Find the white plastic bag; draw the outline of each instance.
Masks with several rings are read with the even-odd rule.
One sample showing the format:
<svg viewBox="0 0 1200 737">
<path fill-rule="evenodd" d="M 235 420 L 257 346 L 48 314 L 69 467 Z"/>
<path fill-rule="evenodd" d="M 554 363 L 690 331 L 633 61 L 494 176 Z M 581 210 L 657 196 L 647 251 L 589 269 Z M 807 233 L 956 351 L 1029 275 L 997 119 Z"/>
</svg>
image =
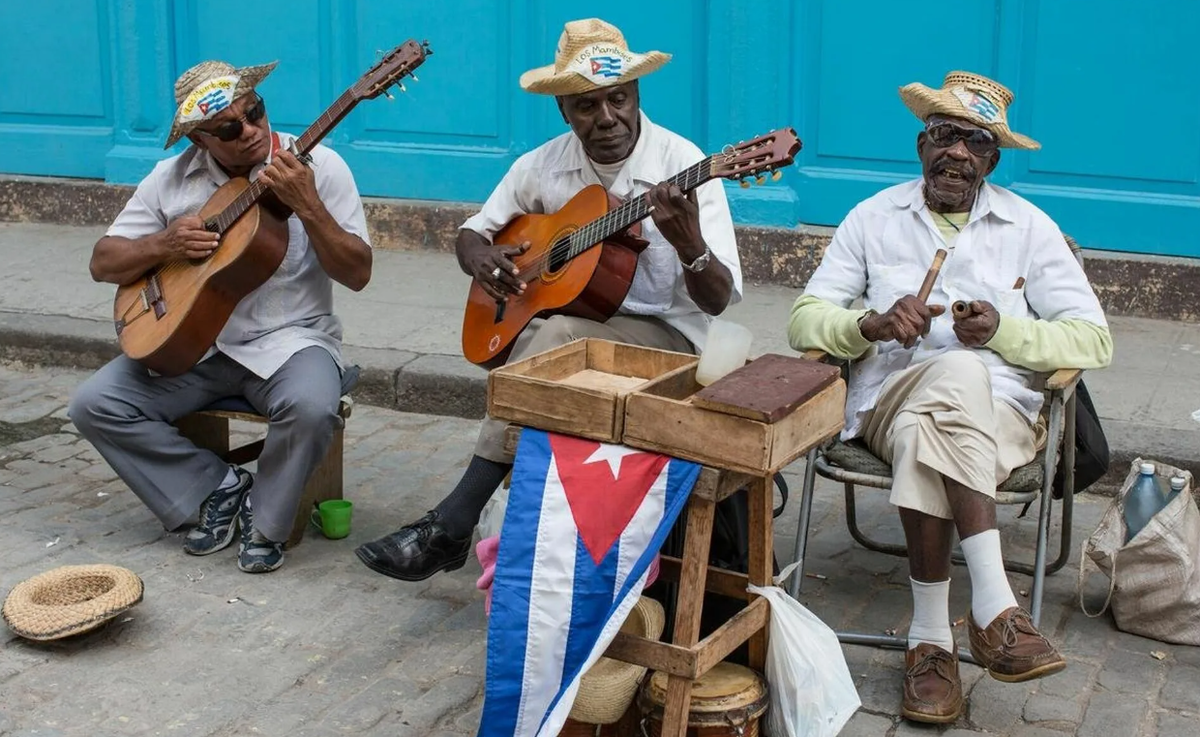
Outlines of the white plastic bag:
<svg viewBox="0 0 1200 737">
<path fill-rule="evenodd" d="M 485 505 L 481 513 L 480 519 L 476 526 L 475 530 L 480 540 L 489 538 L 500 534 L 506 510 L 509 492 L 508 486 L 504 485 L 497 489 Z"/>
<path fill-rule="evenodd" d="M 832 737 L 838 734 L 861 704 L 835 631 L 778 586 L 758 587 L 751 585 L 749 591 L 767 598 L 771 608 L 766 673 L 770 694 L 770 708 L 767 714 L 767 733 L 777 737 Z M 790 571 L 786 569 L 776 583 L 782 582 Z"/>
</svg>

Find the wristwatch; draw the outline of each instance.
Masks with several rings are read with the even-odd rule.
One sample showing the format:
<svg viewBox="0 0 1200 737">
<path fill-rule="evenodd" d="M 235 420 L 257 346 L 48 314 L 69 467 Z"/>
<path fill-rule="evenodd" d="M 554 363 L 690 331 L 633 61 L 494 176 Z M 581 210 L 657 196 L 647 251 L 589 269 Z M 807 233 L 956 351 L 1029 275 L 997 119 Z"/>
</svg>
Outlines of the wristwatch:
<svg viewBox="0 0 1200 737">
<path fill-rule="evenodd" d="M 681 266 L 685 269 L 694 273 L 703 271 L 709 264 L 712 258 L 712 251 L 706 246 L 704 252 L 689 264 L 681 261 Z"/>
</svg>

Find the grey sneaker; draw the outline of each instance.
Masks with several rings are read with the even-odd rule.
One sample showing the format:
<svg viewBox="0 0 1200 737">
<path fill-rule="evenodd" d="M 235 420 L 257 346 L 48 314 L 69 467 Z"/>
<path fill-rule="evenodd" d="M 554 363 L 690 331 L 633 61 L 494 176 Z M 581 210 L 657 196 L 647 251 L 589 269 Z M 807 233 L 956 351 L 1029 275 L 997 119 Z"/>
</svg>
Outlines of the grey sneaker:
<svg viewBox="0 0 1200 737">
<path fill-rule="evenodd" d="M 198 556 L 212 554 L 229 546 L 233 540 L 235 532 L 235 523 L 241 502 L 252 486 L 254 477 L 248 472 L 240 468 L 233 467 L 238 480 L 231 488 L 212 492 L 201 505 L 199 513 L 199 521 L 196 527 L 189 531 L 184 540 L 183 547 L 186 553 Z"/>
<path fill-rule="evenodd" d="M 247 495 L 241 505 L 238 515 L 238 522 L 240 529 L 240 540 L 238 556 L 238 568 L 244 572 L 251 573 L 263 573 L 277 570 L 284 561 L 283 542 L 276 542 L 269 540 L 261 533 L 253 527 L 251 501 Z"/>
</svg>

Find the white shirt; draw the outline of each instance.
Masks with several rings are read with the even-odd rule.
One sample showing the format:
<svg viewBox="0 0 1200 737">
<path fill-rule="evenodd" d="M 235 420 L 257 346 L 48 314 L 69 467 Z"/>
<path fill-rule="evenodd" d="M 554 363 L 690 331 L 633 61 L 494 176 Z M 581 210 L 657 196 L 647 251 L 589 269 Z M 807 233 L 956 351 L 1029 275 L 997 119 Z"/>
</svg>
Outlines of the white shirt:
<svg viewBox="0 0 1200 737">
<path fill-rule="evenodd" d="M 992 303 L 1000 314 L 1048 320 L 1080 319 L 1106 327 L 1104 313 L 1081 268 L 1054 222 L 1037 207 L 1008 190 L 984 182 L 968 219 L 950 249 L 927 303 L 945 305 L 948 311 L 933 321 L 929 334 L 909 350 L 894 341 L 876 344 L 854 364 L 846 406 L 845 438 L 857 436 L 863 416 L 873 408 L 886 378 L 894 372 L 950 350 L 969 350 L 955 337 L 949 306 L 956 300 L 985 300 Z M 917 293 L 936 253 L 945 243 L 924 200 L 922 179 L 884 189 L 855 207 L 838 228 L 805 293 L 846 308 L 861 296 L 866 308 L 885 313 L 902 296 Z M 989 348 L 974 349 L 989 367 L 993 394 L 1034 422 L 1042 403 L 1042 393 L 1030 389 L 1033 372 L 1007 363 Z M 1022 288 L 1014 288 L 1019 277 L 1026 279 Z"/>
<path fill-rule="evenodd" d="M 566 132 L 517 159 L 479 212 L 460 226 L 478 232 L 489 240 L 516 216 L 533 213 L 555 213 L 586 185 L 601 183 L 581 143 L 573 132 Z M 651 243 L 640 255 L 633 282 L 617 314 L 650 315 L 664 320 L 702 351 L 708 324 L 713 319 L 699 308 L 687 292 L 683 270 L 673 246 L 660 234 L 651 217 L 642 221 L 642 236 Z M 640 134 L 636 145 L 608 191 L 623 200 L 640 194 L 702 160 L 706 156 L 691 141 L 653 123 L 640 112 Z M 723 186 L 719 180 L 709 182 L 696 189 L 702 234 L 713 255 L 731 271 L 733 281 L 730 305 L 741 300 L 742 278 L 731 216 Z"/>
<path fill-rule="evenodd" d="M 268 378 L 294 354 L 310 345 L 325 348 L 341 368 L 341 322 L 333 313 L 332 280 L 320 264 L 299 218 L 293 214 L 288 220 L 289 244 L 283 263 L 267 281 L 240 301 L 204 359 L 219 350 L 261 378 Z M 230 179 L 208 152 L 194 145 L 182 153 L 158 163 L 143 181 L 105 234 L 134 239 L 160 232 L 181 216 L 196 214 L 218 188 Z M 310 152 L 319 197 L 335 221 L 346 231 L 369 242 L 361 199 L 349 168 L 337 153 L 319 144 Z M 280 132 L 281 148 L 286 148 L 295 137 Z M 269 160 L 252 170 L 250 180 L 256 179 Z"/>
</svg>

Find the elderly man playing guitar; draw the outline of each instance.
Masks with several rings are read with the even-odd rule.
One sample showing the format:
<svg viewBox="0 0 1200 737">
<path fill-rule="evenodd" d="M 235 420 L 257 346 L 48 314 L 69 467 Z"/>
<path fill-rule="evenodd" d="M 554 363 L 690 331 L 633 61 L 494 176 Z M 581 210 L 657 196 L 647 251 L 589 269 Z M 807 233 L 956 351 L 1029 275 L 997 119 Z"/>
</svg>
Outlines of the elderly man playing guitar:
<svg viewBox="0 0 1200 737">
<path fill-rule="evenodd" d="M 183 546 L 187 553 L 206 556 L 230 545 L 240 525 L 239 569 L 253 574 L 278 569 L 306 480 L 325 452 L 336 426 L 341 385 L 341 323 L 332 311 L 332 280 L 359 291 L 370 279 L 372 259 L 363 210 L 353 175 L 334 151 L 317 145 L 309 153 L 312 169 L 289 151 L 294 137 L 270 130 L 264 102 L 254 89 L 276 64 L 237 68 L 223 62 L 206 61 L 184 72 L 175 83 L 176 113 L 167 148 L 185 135 L 193 144 L 184 152 L 160 162 L 141 184 L 93 251 L 90 268 L 94 279 L 127 286 L 154 269 L 176 263 L 199 264 L 219 247 L 220 235 L 196 214 L 221 186 L 240 176 L 266 184 L 275 198 L 274 209 L 287 234 L 286 253 L 270 277 L 239 302 L 212 345 L 195 346 L 202 359 L 178 375 L 164 376 L 127 356 L 119 356 L 82 384 L 73 396 L 69 411 L 71 420 L 167 529 L 177 529 L 199 514 L 197 526 L 187 533 Z M 174 420 L 229 396 L 242 396 L 270 420 L 256 478 L 184 439 L 171 425 Z"/>
<path fill-rule="evenodd" d="M 523 90 L 555 96 L 563 119 L 572 129 L 519 158 L 478 213 L 461 226 L 456 247 L 459 264 L 500 310 L 509 298 L 525 294 L 528 276 L 515 263 L 529 244 L 493 244 L 493 237 L 515 218 L 532 213 L 554 213 L 588 185 L 600 184 L 611 194 L 624 200 L 647 192 L 651 209 L 641 236 L 650 243 L 640 252 L 630 287 L 615 315 L 605 321 L 559 314 L 530 322 L 515 340 L 506 359 L 510 362 L 586 336 L 688 353 L 701 348 L 709 321 L 742 296 L 740 266 L 728 204 L 721 184 L 709 183 L 687 193 L 663 181 L 704 157 L 693 143 L 655 124 L 640 111 L 638 79 L 662 66 L 670 57 L 659 52 L 630 53 L 620 30 L 596 18 L 566 23 L 554 64 L 526 72 L 521 79 Z M 503 449 L 505 422 L 485 420 L 470 464 L 456 487 L 432 512 L 380 540 L 362 545 L 355 552 L 370 569 L 398 579 L 414 581 L 461 567 L 467 558 L 473 530 L 486 503 L 511 467 L 513 457 Z"/>
</svg>

